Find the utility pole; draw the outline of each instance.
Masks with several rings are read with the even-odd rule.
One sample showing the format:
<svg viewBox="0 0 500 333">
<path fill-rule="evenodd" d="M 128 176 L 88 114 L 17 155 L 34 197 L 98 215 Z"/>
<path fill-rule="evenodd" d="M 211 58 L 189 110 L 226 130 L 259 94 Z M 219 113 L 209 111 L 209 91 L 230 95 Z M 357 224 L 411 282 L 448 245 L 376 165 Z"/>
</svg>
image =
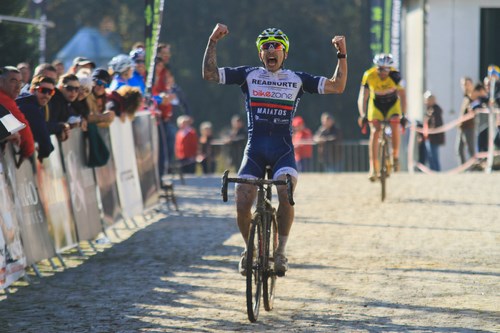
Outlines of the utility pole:
<svg viewBox="0 0 500 333">
<path fill-rule="evenodd" d="M 45 63 L 46 39 L 46 28 L 55 28 L 55 23 L 51 21 L 48 21 L 46 15 L 42 13 L 40 19 L 32 19 L 20 17 L 8 16 L 0 15 L 0 23 L 4 22 L 10 22 L 22 24 L 26 24 L 33 25 L 37 26 L 40 32 L 39 41 L 39 63 Z"/>
</svg>

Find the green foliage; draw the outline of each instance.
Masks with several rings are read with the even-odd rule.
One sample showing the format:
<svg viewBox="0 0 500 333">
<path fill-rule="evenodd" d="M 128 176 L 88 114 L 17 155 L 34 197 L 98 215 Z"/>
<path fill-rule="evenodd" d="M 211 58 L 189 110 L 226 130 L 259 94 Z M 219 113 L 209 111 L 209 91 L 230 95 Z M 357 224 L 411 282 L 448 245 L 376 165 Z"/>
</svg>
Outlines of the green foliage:
<svg viewBox="0 0 500 333">
<path fill-rule="evenodd" d="M 183 89 L 187 97 L 197 124 L 207 120 L 212 121 L 216 130 L 229 126 L 231 116 L 236 113 L 244 114 L 243 96 L 237 86 L 221 86 L 201 79 L 202 59 L 208 38 L 217 21 L 228 25 L 230 34 L 217 45 L 219 66 L 260 65 L 255 44 L 256 36 L 266 27 L 279 27 L 290 37 L 290 54 L 284 66 L 291 69 L 329 77 L 333 75 L 337 60 L 331 41 L 334 35 L 345 35 L 347 40 L 349 70 L 346 91 L 341 95 L 316 96 L 305 94 L 301 101 L 298 112 L 313 131 L 318 127 L 321 113 L 327 111 L 333 114 L 344 131 L 345 138 L 349 139 L 362 137 L 356 123 L 358 113 L 356 103 L 362 73 L 370 64 L 367 2 L 362 0 L 346 1 L 317 0 L 313 1 L 285 0 L 270 1 L 266 0 L 166 0 L 160 41 L 171 43 L 173 55 L 171 63 L 177 82 Z M 56 23 L 56 28 L 47 30 L 47 60 L 52 61 L 54 56 L 82 26 L 99 27 L 104 17 L 109 16 L 115 21 L 116 30 L 121 38 L 123 51 L 128 52 L 133 42 L 144 40 L 144 1 L 134 0 L 89 0 L 81 1 L 59 0 L 45 0 L 48 19 Z M 21 25 L 8 25 L 0 22 L 0 47 L 3 61 L 10 65 L 27 59 L 36 66 L 38 43 L 37 29 Z M 28 17 L 27 2 L 5 0 L 0 9 L 5 15 L 18 15 Z"/>
<path fill-rule="evenodd" d="M 12 65 L 14 66 L 21 62 L 28 62 L 32 64 L 38 60 L 38 37 L 32 38 L 39 35 L 37 29 L 31 26 L 23 24 L 5 21 L 1 21 L 0 24 L 0 50 L 1 54 L 0 66 Z M 27 6 L 19 1 L 3 1 L 0 7 L 0 15 L 11 16 L 26 16 Z"/>
</svg>

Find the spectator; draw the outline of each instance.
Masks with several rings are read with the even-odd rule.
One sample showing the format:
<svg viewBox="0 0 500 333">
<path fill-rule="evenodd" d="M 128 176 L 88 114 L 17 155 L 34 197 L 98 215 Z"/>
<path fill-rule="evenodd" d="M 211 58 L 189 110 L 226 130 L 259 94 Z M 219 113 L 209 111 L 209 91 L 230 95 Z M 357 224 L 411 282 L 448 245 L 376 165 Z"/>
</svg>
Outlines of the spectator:
<svg viewBox="0 0 500 333">
<path fill-rule="evenodd" d="M 180 165 L 182 172 L 188 174 L 194 174 L 196 170 L 196 159 L 198 148 L 198 137 L 195 130 L 191 126 L 192 120 L 190 116 L 182 115 L 177 118 L 177 123 L 179 130 L 177 131 L 175 145 L 175 154 L 178 161 Z"/>
<path fill-rule="evenodd" d="M 85 68 L 86 68 L 91 72 L 96 68 L 96 64 L 92 61 L 89 59 L 85 57 L 75 57 L 73 61 L 72 66 L 68 69 L 68 73 L 73 74 L 77 74 L 80 69 Z"/>
<path fill-rule="evenodd" d="M 129 80 L 132 76 L 133 72 L 134 64 L 132 60 L 128 55 L 124 54 L 120 54 L 111 59 L 108 65 L 111 69 L 113 73 L 113 78 L 109 88 L 111 90 L 116 90 L 122 86 L 127 85 Z"/>
<path fill-rule="evenodd" d="M 68 139 L 69 135 L 69 131 L 71 127 L 80 126 L 81 118 L 76 112 L 73 105 L 77 98 L 80 90 L 80 85 L 78 77 L 73 74 L 64 74 L 59 80 L 55 94 L 50 101 L 48 105 L 49 111 L 48 124 L 49 132 L 56 135 L 60 141 L 64 141 Z"/>
<path fill-rule="evenodd" d="M 87 99 L 90 95 L 92 91 L 93 85 L 93 81 L 89 73 L 85 70 L 80 70 L 77 74 L 80 84 L 80 89 L 78 93 L 77 99 L 73 102 L 73 106 L 75 110 L 76 114 L 80 116 L 82 120 L 82 129 L 86 132 L 87 126 L 87 122 L 90 112 L 90 108 Z"/>
<path fill-rule="evenodd" d="M 292 141 L 294 146 L 295 154 L 295 160 L 297 164 L 297 171 L 302 172 L 308 172 L 312 171 L 312 160 L 313 148 L 311 143 L 313 136 L 311 130 L 307 128 L 305 123 L 302 117 L 298 116 L 293 118 L 292 123 L 293 130 Z"/>
<path fill-rule="evenodd" d="M 54 149 L 54 147 L 51 142 L 50 135 L 45 118 L 45 107 L 55 93 L 55 81 L 50 78 L 42 76 L 35 76 L 31 83 L 30 93 L 19 97 L 16 102 L 22 112 L 28 121 L 34 137 L 35 142 L 38 144 L 38 158 L 40 161 L 49 156 Z"/>
<path fill-rule="evenodd" d="M 488 107 L 488 94 L 486 89 L 483 84 L 476 84 L 473 89 L 470 95 L 470 103 L 468 107 L 469 108 L 468 112 L 476 113 L 479 109 Z M 479 135 L 478 136 L 478 151 L 483 152 L 488 150 L 488 123 L 489 122 L 485 121 L 483 127 L 478 128 Z"/>
<path fill-rule="evenodd" d="M 57 76 L 57 80 L 58 80 L 60 76 L 64 75 L 65 71 L 65 66 L 63 62 L 61 60 L 57 59 L 53 61 L 51 65 L 56 69 Z"/>
<path fill-rule="evenodd" d="M 200 134 L 198 150 L 198 156 L 197 161 L 201 164 L 203 173 L 206 174 L 211 174 L 215 172 L 216 167 L 216 163 L 215 154 L 212 144 L 213 137 L 213 133 L 212 122 L 206 121 L 201 123 L 200 128 Z"/>
<path fill-rule="evenodd" d="M 465 151 L 466 146 L 470 158 L 475 157 L 475 119 L 473 118 L 463 122 L 458 126 L 457 137 L 457 150 L 461 165 L 467 161 Z M 470 95 L 474 87 L 473 80 L 469 77 L 463 77 L 460 81 L 461 86 L 463 93 L 463 98 L 460 109 L 460 117 L 468 114 L 471 101 Z"/>
<path fill-rule="evenodd" d="M 416 135 L 418 150 L 418 163 L 425 165 L 427 161 L 427 155 L 426 140 L 422 132 L 417 132 Z M 423 123 L 420 121 L 416 121 L 416 127 L 421 130 L 423 129 Z M 418 167 L 417 170 L 419 170 Z"/>
<path fill-rule="evenodd" d="M 16 67 L 11 66 L 8 66 L 0 68 L 0 106 L 9 111 L 13 116 L 26 125 L 26 127 L 19 131 L 20 135 L 20 150 L 21 160 L 30 157 L 35 151 L 33 135 L 30 128 L 29 123 L 17 105 L 15 101 L 19 94 L 23 83 L 21 73 Z"/>
<path fill-rule="evenodd" d="M 494 72 L 490 74 L 494 76 L 495 80 L 493 96 L 492 97 L 490 91 L 491 83 L 490 76 L 486 76 L 483 80 L 483 84 L 486 91 L 486 97 L 481 98 L 483 102 L 482 105 L 485 107 L 489 107 L 489 99 L 493 97 L 494 101 L 494 107 L 498 108 L 500 104 L 500 82 L 497 74 Z M 478 127 L 478 148 L 479 152 L 488 150 L 489 123 L 488 116 L 483 116 L 478 119 L 480 119 Z M 500 149 L 500 114 L 496 114 L 496 133 L 494 139 L 495 150 Z M 476 105 L 475 109 L 479 107 Z"/>
<path fill-rule="evenodd" d="M 17 69 L 20 71 L 22 78 L 22 80 L 24 84 L 29 84 L 31 80 L 31 67 L 29 63 L 25 62 L 22 62 L 16 65 Z"/>
<path fill-rule="evenodd" d="M 159 174 L 161 178 L 168 170 L 169 162 L 173 161 L 174 155 L 174 148 L 175 136 L 177 129 L 172 120 L 173 112 L 173 106 L 171 102 L 178 97 L 168 89 L 166 79 L 161 77 L 165 67 L 162 58 L 158 57 L 155 60 L 155 73 L 153 81 L 152 90 L 153 95 L 161 96 L 161 102 L 158 103 L 158 108 L 160 111 L 158 126 L 159 138 Z"/>
<path fill-rule="evenodd" d="M 134 70 L 132 75 L 127 84 L 130 86 L 138 87 L 144 96 L 146 88 L 147 70 L 145 64 L 145 50 L 142 48 L 138 48 L 133 50 L 129 53 L 130 57 L 134 63 Z"/>
<path fill-rule="evenodd" d="M 424 126 L 431 130 L 442 126 L 443 122 L 442 114 L 443 114 L 442 108 L 436 103 L 436 97 L 429 91 L 424 92 L 424 102 L 426 109 L 426 113 L 424 119 Z M 445 136 L 444 131 L 440 133 L 430 134 L 426 137 L 426 146 L 427 158 L 429 162 L 430 169 L 434 171 L 441 171 L 439 152 L 439 146 L 444 145 L 445 141 Z M 424 131 L 424 138 L 426 134 Z"/>
<path fill-rule="evenodd" d="M 340 144 L 342 138 L 342 134 L 339 128 L 336 126 L 334 117 L 326 112 L 321 115 L 321 124 L 315 134 L 314 138 L 318 145 L 318 158 L 321 171 L 333 172 L 334 171 L 338 172 L 342 171 L 341 149 Z"/>
<path fill-rule="evenodd" d="M 106 95 L 106 87 L 111 83 L 111 77 L 105 68 L 97 68 L 92 74 L 92 79 L 93 85 L 91 94 L 87 98 L 87 103 L 89 107 L 89 113 L 88 120 L 89 124 L 96 124 L 103 127 L 108 127 L 115 117 L 115 112 L 111 110 L 106 109 L 107 96 Z"/>
<path fill-rule="evenodd" d="M 48 63 L 42 63 L 35 67 L 33 75 L 33 77 L 38 76 L 42 76 L 51 78 L 57 83 L 59 78 L 57 74 L 56 69 L 55 67 Z M 30 82 L 26 82 L 26 83 L 21 90 L 21 95 L 26 94 L 30 94 L 30 90 L 31 86 Z"/>
<path fill-rule="evenodd" d="M 90 167 L 99 167 L 104 165 L 108 162 L 110 154 L 108 147 L 99 133 L 98 127 L 108 127 L 113 121 L 115 117 L 115 112 L 111 110 L 106 110 L 106 102 L 107 98 L 106 93 L 106 87 L 111 83 L 111 77 L 105 68 L 96 68 L 92 74 L 92 85 L 91 92 L 86 100 L 89 110 L 87 130 L 85 137 L 88 144 L 86 152 L 86 164 Z"/>
<path fill-rule="evenodd" d="M 139 89 L 136 87 L 132 87 L 125 85 L 116 90 L 112 91 L 107 96 L 106 110 L 110 110 L 114 112 L 121 120 L 123 123 L 127 117 L 132 121 L 135 115 L 135 113 L 139 107 L 142 101 L 142 96 Z"/>
<path fill-rule="evenodd" d="M 60 77 L 55 67 L 48 63 L 43 63 L 36 66 L 34 72 L 34 76 L 43 76 L 51 78 L 57 83 L 58 82 Z"/>
<path fill-rule="evenodd" d="M 237 171 L 239 170 L 247 140 L 247 134 L 242 117 L 240 115 L 234 114 L 231 120 L 231 129 L 229 135 L 229 147 L 230 163 L 233 168 Z"/>
</svg>

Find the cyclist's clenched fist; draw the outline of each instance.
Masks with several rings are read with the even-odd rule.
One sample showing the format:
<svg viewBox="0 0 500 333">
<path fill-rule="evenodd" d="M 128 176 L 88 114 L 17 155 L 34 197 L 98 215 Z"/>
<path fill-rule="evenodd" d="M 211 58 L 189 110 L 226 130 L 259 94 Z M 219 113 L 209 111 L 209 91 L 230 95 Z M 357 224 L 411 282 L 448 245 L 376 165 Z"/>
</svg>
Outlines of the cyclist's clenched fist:
<svg viewBox="0 0 500 333">
<path fill-rule="evenodd" d="M 334 38 L 332 40 L 332 45 L 334 45 L 337 50 L 342 54 L 346 54 L 346 46 L 345 37 L 343 36 L 334 36 Z"/>
<path fill-rule="evenodd" d="M 224 37 L 229 33 L 229 31 L 226 25 L 219 23 L 217 23 L 209 39 L 215 42 L 216 42 Z"/>
</svg>

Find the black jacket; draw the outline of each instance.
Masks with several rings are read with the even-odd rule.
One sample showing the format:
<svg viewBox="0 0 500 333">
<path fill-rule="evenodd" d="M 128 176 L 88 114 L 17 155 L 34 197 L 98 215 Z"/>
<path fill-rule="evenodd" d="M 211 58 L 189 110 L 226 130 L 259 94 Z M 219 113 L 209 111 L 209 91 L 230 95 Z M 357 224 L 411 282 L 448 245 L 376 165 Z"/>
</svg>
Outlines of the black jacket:
<svg viewBox="0 0 500 333">
<path fill-rule="evenodd" d="M 21 95 L 16 101 L 17 105 L 28 121 L 35 141 L 38 143 L 38 157 L 40 160 L 49 156 L 54 149 L 54 147 L 51 142 L 50 135 L 45 117 L 45 108 L 39 105 L 36 96 L 29 94 L 25 95 Z"/>
</svg>

